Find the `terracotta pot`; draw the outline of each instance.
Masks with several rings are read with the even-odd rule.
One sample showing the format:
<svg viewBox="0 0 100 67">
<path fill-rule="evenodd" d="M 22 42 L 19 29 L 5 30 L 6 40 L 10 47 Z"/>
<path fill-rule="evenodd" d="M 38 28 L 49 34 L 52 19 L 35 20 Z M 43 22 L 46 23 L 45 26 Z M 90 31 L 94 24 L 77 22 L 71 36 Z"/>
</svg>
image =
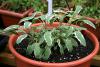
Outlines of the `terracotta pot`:
<svg viewBox="0 0 100 67">
<path fill-rule="evenodd" d="M 1 17 L 5 27 L 7 27 L 14 24 L 17 24 L 21 18 L 28 16 L 29 13 L 34 11 L 33 10 L 32 8 L 22 13 L 17 13 L 12 11 L 4 10 L 0 9 L 0 11 Z"/>
<path fill-rule="evenodd" d="M 15 56 L 17 67 L 23 67 L 21 66 L 26 67 L 90 67 L 90 64 L 92 59 L 97 53 L 99 49 L 99 43 L 97 39 L 92 33 L 87 30 L 82 32 L 89 37 L 94 44 L 95 47 L 92 53 L 85 57 L 81 59 L 74 61 L 70 62 L 58 63 L 49 63 L 43 62 L 32 60 L 21 55 L 17 52 L 16 51 L 13 46 L 14 46 L 15 42 L 17 38 L 17 36 L 15 35 L 11 35 L 9 41 L 9 48 L 10 50 L 13 54 Z M 48 27 L 52 28 L 53 27 L 57 27 L 59 23 L 55 22 L 53 25 L 47 24 Z M 38 26 L 42 23 L 36 23 L 38 24 L 33 24 L 33 26 Z"/>
</svg>

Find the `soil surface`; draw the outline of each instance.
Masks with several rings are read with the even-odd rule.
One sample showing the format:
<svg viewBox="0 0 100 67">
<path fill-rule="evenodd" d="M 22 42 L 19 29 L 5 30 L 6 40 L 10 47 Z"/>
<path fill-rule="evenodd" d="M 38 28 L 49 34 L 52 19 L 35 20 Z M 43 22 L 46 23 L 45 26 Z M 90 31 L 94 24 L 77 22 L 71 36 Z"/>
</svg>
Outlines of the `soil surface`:
<svg viewBox="0 0 100 67">
<path fill-rule="evenodd" d="M 91 40 L 86 36 L 85 37 L 87 45 L 86 47 L 82 46 L 78 41 L 79 46 L 78 47 L 74 47 L 74 49 L 71 53 L 66 50 L 68 49 L 65 50 L 64 55 L 61 55 L 59 51 L 59 47 L 57 47 L 58 49 L 56 51 L 52 49 L 52 53 L 53 52 L 51 56 L 50 56 L 48 60 L 46 60 L 40 59 L 40 60 L 35 58 L 34 53 L 30 54 L 32 55 L 27 55 L 26 52 L 27 45 L 29 41 L 27 43 L 27 40 L 23 40 L 23 42 L 22 43 L 18 45 L 19 44 L 15 44 L 14 48 L 15 48 L 17 52 L 24 56 L 34 60 L 45 62 L 58 63 L 65 62 L 69 62 L 81 59 L 81 58 L 85 57 L 93 51 L 94 47 L 94 45 L 93 45 Z"/>
</svg>

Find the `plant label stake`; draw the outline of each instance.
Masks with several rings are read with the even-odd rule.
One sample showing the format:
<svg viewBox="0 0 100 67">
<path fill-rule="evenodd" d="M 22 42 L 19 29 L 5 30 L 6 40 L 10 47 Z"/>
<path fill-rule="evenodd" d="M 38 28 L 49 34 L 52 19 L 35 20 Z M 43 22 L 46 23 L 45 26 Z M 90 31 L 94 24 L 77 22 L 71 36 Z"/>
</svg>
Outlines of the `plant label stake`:
<svg viewBox="0 0 100 67">
<path fill-rule="evenodd" d="M 47 17 L 49 17 L 52 13 L 52 0 L 47 0 L 48 2 L 48 10 Z"/>
</svg>

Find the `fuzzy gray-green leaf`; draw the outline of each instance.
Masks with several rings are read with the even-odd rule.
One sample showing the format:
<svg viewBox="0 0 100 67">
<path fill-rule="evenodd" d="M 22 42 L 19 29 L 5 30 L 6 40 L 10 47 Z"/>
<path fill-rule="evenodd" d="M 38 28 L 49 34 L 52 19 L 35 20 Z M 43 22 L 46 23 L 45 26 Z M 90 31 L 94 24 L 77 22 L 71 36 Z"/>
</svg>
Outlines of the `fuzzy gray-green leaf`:
<svg viewBox="0 0 100 67">
<path fill-rule="evenodd" d="M 88 20 L 83 20 L 83 22 L 91 26 L 95 29 L 96 29 L 95 25 L 90 21 Z"/>
<path fill-rule="evenodd" d="M 22 34 L 24 35 L 20 35 L 17 39 L 16 43 L 18 44 L 22 42 L 28 35 L 29 34 Z"/>
<path fill-rule="evenodd" d="M 84 37 L 82 33 L 80 31 L 76 31 L 75 33 L 74 31 L 75 37 L 76 38 L 77 38 L 80 43 L 84 46 L 86 46 L 86 42 Z"/>
<path fill-rule="evenodd" d="M 44 36 L 44 40 L 45 40 L 48 46 L 52 46 L 52 40 L 53 42 L 52 37 L 52 35 L 50 31 L 46 31 L 48 32 L 45 32 Z"/>
<path fill-rule="evenodd" d="M 29 28 L 30 27 L 32 23 L 30 22 L 24 22 L 24 28 Z"/>
</svg>

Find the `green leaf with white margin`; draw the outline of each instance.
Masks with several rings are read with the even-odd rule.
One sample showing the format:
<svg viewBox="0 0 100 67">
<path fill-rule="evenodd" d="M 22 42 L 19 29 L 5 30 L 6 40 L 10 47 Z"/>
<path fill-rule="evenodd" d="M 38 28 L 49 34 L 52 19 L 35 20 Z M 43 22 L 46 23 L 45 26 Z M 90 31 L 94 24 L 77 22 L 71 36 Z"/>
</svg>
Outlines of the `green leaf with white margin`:
<svg viewBox="0 0 100 67">
<path fill-rule="evenodd" d="M 21 29 L 18 30 L 16 30 L 16 33 L 21 33 L 25 34 L 27 32 Z"/>
<path fill-rule="evenodd" d="M 86 42 L 84 37 L 82 33 L 80 31 L 76 31 L 75 33 L 74 31 L 75 37 L 76 38 L 77 38 L 80 43 L 84 46 L 86 46 Z"/>
<path fill-rule="evenodd" d="M 34 46 L 34 53 L 35 57 L 39 59 L 40 58 L 42 58 L 43 51 L 40 47 L 40 44 L 39 43 L 35 43 Z"/>
<path fill-rule="evenodd" d="M 48 46 L 52 46 L 52 40 L 53 42 L 52 37 L 52 35 L 50 31 L 46 31 L 48 32 L 45 32 L 44 36 L 44 40 L 45 40 Z"/>
<path fill-rule="evenodd" d="M 64 50 L 60 42 L 61 42 L 59 38 L 57 41 L 57 42 L 60 49 L 60 53 L 63 54 L 64 54 Z"/>
<path fill-rule="evenodd" d="M 66 47 L 69 52 L 72 52 L 73 48 L 72 41 L 68 38 L 64 40 L 65 44 Z"/>
<path fill-rule="evenodd" d="M 18 25 L 12 25 L 4 29 L 5 32 L 7 32 L 18 29 L 20 26 Z"/>
<path fill-rule="evenodd" d="M 29 28 L 32 24 L 33 23 L 27 21 L 25 22 L 24 23 L 24 28 Z"/>
<path fill-rule="evenodd" d="M 20 20 L 19 23 L 23 23 L 22 22 L 30 20 L 34 18 L 38 12 L 36 12 L 31 15 L 33 16 L 27 17 L 26 17 Z"/>
<path fill-rule="evenodd" d="M 28 35 L 29 34 L 22 34 L 24 35 L 20 35 L 17 39 L 16 43 L 18 44 L 22 42 Z"/>
<path fill-rule="evenodd" d="M 77 6 L 76 7 L 76 8 L 74 12 L 74 16 L 78 14 L 79 14 L 82 9 L 83 8 L 79 5 Z"/>
<path fill-rule="evenodd" d="M 83 22 L 91 26 L 95 29 L 96 29 L 95 25 L 90 21 L 88 20 L 83 20 Z"/>
<path fill-rule="evenodd" d="M 46 60 L 50 57 L 51 53 L 51 48 L 47 46 L 46 46 L 44 51 L 43 58 L 44 59 Z"/>
</svg>

